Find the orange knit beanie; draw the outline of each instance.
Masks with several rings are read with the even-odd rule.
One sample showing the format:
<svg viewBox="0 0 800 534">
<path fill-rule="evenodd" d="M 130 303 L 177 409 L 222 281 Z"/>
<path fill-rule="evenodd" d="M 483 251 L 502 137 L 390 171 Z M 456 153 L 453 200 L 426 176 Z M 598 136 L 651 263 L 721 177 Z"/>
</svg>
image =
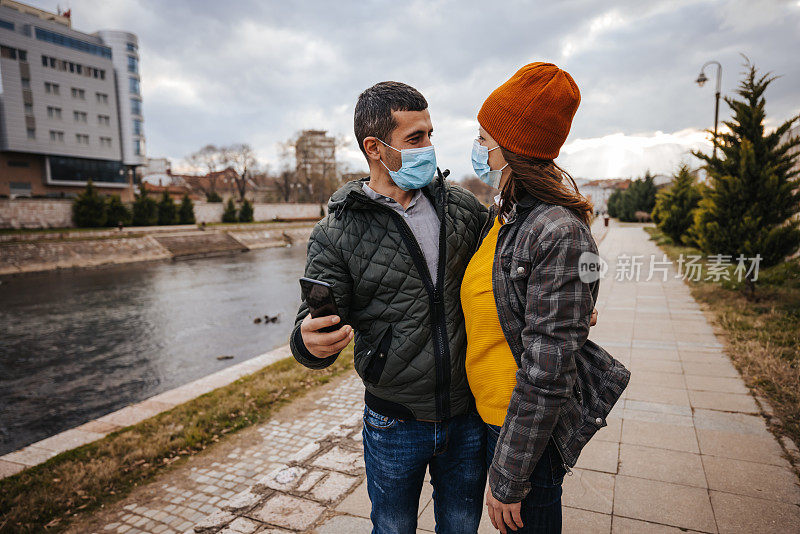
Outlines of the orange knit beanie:
<svg viewBox="0 0 800 534">
<path fill-rule="evenodd" d="M 536 62 L 524 66 L 487 98 L 478 114 L 478 122 L 502 147 L 517 154 L 540 159 L 555 159 L 567 137 L 572 121 L 580 102 L 580 92 L 571 75 L 550 63 Z"/>
</svg>

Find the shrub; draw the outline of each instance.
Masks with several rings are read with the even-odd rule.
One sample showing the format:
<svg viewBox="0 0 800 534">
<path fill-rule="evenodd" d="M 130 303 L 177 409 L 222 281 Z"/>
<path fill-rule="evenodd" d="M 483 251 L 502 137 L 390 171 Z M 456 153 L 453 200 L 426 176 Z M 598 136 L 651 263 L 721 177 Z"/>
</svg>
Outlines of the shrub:
<svg viewBox="0 0 800 534">
<path fill-rule="evenodd" d="M 91 180 L 89 180 L 85 190 L 73 201 L 73 222 L 78 227 L 104 227 L 107 217 L 105 201 L 96 191 Z"/>
<path fill-rule="evenodd" d="M 181 224 L 194 224 L 196 220 L 194 213 L 194 207 L 193 203 L 187 194 L 185 194 L 181 202 L 178 214 L 179 222 Z"/>
<path fill-rule="evenodd" d="M 222 217 L 222 222 L 228 223 L 232 223 L 237 222 L 237 211 L 234 202 L 232 198 L 230 198 L 227 203 L 224 210 Z"/>
<path fill-rule="evenodd" d="M 252 204 L 245 198 L 240 209 L 238 218 L 239 222 L 253 222 L 254 218 L 254 212 Z"/>
<path fill-rule="evenodd" d="M 132 217 L 131 211 L 121 200 L 119 195 L 111 195 L 106 200 L 106 209 L 107 215 L 106 226 L 111 227 L 115 227 L 121 224 L 124 226 L 130 225 Z"/>
<path fill-rule="evenodd" d="M 217 202 L 221 203 L 223 200 L 221 196 L 217 193 L 213 191 L 211 192 L 206 193 L 206 201 L 210 203 L 212 202 L 217 203 Z"/>
<path fill-rule="evenodd" d="M 653 213 L 653 218 L 661 231 L 668 236 L 677 244 L 689 244 L 687 233 L 693 222 L 694 211 L 697 207 L 701 196 L 698 188 L 687 164 L 683 164 L 675 175 L 673 183 L 670 187 L 659 192 L 656 197 L 656 203 Z"/>
<path fill-rule="evenodd" d="M 147 194 L 142 188 L 139 194 L 137 195 L 133 205 L 133 213 L 132 222 L 134 226 L 148 226 L 157 224 L 158 220 L 158 204 L 151 198 Z"/>
<path fill-rule="evenodd" d="M 159 225 L 169 225 L 177 223 L 177 208 L 174 202 L 168 192 L 164 191 L 161 199 L 158 204 L 157 215 Z"/>
</svg>

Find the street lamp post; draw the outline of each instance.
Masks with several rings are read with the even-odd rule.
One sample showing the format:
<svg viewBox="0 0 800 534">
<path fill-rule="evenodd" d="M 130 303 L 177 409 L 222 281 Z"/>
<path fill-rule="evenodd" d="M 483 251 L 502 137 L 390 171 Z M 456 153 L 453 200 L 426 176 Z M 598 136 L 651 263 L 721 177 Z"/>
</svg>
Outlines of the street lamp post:
<svg viewBox="0 0 800 534">
<path fill-rule="evenodd" d="M 715 103 L 714 133 L 713 146 L 713 158 L 716 159 L 717 145 L 717 131 L 718 121 L 719 103 L 721 91 L 721 77 L 722 69 L 721 64 L 717 61 L 712 60 L 707 62 L 702 66 L 701 71 L 696 81 L 699 86 L 702 87 L 708 79 L 704 72 L 705 68 L 709 65 L 716 65 L 717 69 Z"/>
</svg>

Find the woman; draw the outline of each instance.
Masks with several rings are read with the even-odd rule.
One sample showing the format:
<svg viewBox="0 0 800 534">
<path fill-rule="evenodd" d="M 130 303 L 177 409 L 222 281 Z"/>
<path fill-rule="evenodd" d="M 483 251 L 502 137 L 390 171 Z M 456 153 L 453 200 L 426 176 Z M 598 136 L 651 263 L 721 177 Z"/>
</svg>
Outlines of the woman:
<svg viewBox="0 0 800 534">
<path fill-rule="evenodd" d="M 461 290 L 467 333 L 466 371 L 479 414 L 488 427 L 487 455 L 489 486 L 486 497 L 490 520 L 502 532 L 561 532 L 561 482 L 585 443 L 605 422 L 605 417 L 627 384 L 628 372 L 604 351 L 587 340 L 598 284 L 581 267 L 597 261 L 597 248 L 589 229 L 592 204 L 579 194 L 573 179 L 553 162 L 565 140 L 581 97 L 572 76 L 549 63 L 534 63 L 524 67 L 489 96 L 478 113 L 479 137 L 474 143 L 472 158 L 476 173 L 488 184 L 501 189 L 482 233 L 480 245 L 467 268 Z"/>
</svg>

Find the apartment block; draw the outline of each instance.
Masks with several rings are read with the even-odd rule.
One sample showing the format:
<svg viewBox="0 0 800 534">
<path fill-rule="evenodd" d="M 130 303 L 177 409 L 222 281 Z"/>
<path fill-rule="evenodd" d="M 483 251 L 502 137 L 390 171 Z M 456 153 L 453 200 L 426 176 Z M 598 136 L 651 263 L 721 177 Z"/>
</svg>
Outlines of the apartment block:
<svg viewBox="0 0 800 534">
<path fill-rule="evenodd" d="M 72 197 L 79 193 L 90 179 L 103 194 L 118 194 L 125 200 L 132 200 L 135 169 L 146 162 L 145 140 L 137 37 L 132 33 L 114 30 L 103 30 L 90 34 L 73 30 L 71 12 L 52 13 L 10 0 L 0 0 L 0 197 Z"/>
</svg>

